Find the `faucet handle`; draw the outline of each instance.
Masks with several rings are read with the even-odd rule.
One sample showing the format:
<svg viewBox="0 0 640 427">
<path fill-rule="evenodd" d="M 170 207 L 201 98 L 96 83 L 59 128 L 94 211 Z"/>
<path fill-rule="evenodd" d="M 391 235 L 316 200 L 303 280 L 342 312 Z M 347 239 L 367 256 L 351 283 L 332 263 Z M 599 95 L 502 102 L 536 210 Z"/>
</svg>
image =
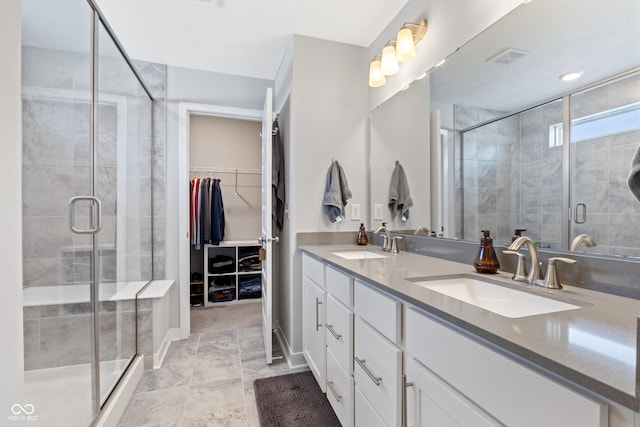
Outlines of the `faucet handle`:
<svg viewBox="0 0 640 427">
<path fill-rule="evenodd" d="M 574 264 L 578 262 L 573 259 L 562 257 L 553 257 L 548 259 L 548 266 L 546 274 L 544 281 L 535 281 L 534 284 L 543 286 L 550 289 L 562 289 L 562 285 L 558 276 L 556 265 L 556 261 L 563 262 L 567 264 Z"/>
<path fill-rule="evenodd" d="M 382 249 L 383 251 L 387 251 L 389 249 L 390 245 L 388 241 L 388 238 L 386 234 L 382 234 L 383 240 Z"/>
<path fill-rule="evenodd" d="M 503 250 L 501 254 L 511 255 L 515 255 L 518 257 L 517 264 L 512 280 L 517 281 L 528 283 L 528 275 L 525 262 L 525 255 L 517 251 L 507 250 Z"/>
<path fill-rule="evenodd" d="M 393 236 L 392 239 L 391 252 L 394 253 L 399 253 L 399 250 L 397 246 L 397 240 L 401 240 L 404 238 L 401 236 Z"/>
</svg>

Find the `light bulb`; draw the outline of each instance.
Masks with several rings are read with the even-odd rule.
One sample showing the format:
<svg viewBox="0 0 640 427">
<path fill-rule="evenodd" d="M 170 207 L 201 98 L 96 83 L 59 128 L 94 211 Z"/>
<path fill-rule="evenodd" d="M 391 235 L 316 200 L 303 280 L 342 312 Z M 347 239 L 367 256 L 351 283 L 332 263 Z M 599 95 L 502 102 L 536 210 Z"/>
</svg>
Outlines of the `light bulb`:
<svg viewBox="0 0 640 427">
<path fill-rule="evenodd" d="M 395 53 L 395 47 L 389 43 L 384 48 L 382 52 L 381 67 L 382 73 L 387 76 L 395 74 L 399 71 L 399 65 Z"/>
<path fill-rule="evenodd" d="M 415 45 L 412 32 L 409 28 L 404 27 L 399 31 L 397 35 L 396 50 L 396 57 L 398 61 L 403 62 L 414 58 L 416 54 L 415 49 Z"/>
<path fill-rule="evenodd" d="M 369 77 L 369 87 L 378 87 L 382 86 L 386 83 L 386 79 L 384 75 L 381 70 L 381 61 L 379 57 L 377 57 L 372 60 L 370 64 Z"/>
</svg>

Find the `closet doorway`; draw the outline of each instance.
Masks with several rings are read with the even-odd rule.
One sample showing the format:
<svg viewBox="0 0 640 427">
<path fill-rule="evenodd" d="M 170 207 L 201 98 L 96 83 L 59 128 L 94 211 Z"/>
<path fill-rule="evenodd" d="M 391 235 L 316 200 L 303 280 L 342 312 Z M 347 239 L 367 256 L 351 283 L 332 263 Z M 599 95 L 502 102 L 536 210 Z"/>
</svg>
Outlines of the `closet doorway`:
<svg viewBox="0 0 640 427">
<path fill-rule="evenodd" d="M 271 285 L 273 272 L 270 251 L 273 241 L 271 237 L 271 124 L 273 119 L 271 108 L 271 89 L 268 88 L 264 111 L 185 103 L 179 104 L 179 178 L 181 182 L 179 193 L 180 271 L 180 312 L 181 338 L 186 339 L 190 333 L 190 312 L 192 302 L 207 307 L 223 304 L 239 304 L 251 299 L 262 302 L 263 333 L 267 362 L 271 363 L 272 297 Z M 193 179 L 208 179 L 210 194 L 221 194 L 225 217 L 224 237 L 212 235 L 199 220 L 201 230 L 193 228 L 194 219 Z M 196 279 L 200 279 L 200 300 L 192 298 L 192 271 L 203 271 Z M 266 248 L 267 262 L 258 262 L 258 253 Z M 224 271 L 213 270 L 222 266 Z M 269 221 L 265 229 L 265 217 Z"/>
</svg>

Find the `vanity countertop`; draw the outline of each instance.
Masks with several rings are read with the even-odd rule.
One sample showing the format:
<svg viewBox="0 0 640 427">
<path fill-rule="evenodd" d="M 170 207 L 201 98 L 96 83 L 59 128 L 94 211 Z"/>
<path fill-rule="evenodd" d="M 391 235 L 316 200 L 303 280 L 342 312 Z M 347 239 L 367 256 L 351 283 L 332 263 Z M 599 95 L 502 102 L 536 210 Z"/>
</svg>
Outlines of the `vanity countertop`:
<svg viewBox="0 0 640 427">
<path fill-rule="evenodd" d="M 381 258 L 348 260 L 333 254 L 334 251 L 364 249 L 353 245 L 326 245 L 322 246 L 301 246 L 301 250 L 370 283 L 403 300 L 461 328 L 471 334 L 487 341 L 506 351 L 557 375 L 637 412 L 640 410 L 639 376 L 637 372 L 640 313 L 640 301 L 566 285 L 562 290 L 535 288 L 509 280 L 512 274 L 502 272 L 488 276 L 514 287 L 563 301 L 577 303 L 583 307 L 579 309 L 517 318 L 507 318 L 418 285 L 405 279 L 471 274 L 487 277 L 476 273 L 472 265 L 405 252 Z M 378 247 L 368 246 L 367 250 L 372 252 L 381 251 Z M 579 266 L 563 266 L 563 268 L 579 268 Z"/>
</svg>

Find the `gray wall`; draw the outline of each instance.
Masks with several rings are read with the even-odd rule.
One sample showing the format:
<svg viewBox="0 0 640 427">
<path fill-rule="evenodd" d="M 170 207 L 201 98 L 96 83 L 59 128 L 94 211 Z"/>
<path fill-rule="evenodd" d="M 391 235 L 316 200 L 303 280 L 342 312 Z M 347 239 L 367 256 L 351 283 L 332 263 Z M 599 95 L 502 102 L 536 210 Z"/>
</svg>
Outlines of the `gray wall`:
<svg viewBox="0 0 640 427">
<path fill-rule="evenodd" d="M 2 98 L 0 105 L 0 129 L 2 129 L 2 156 L 0 156 L 0 193 L 4 199 L 0 207 L 0 233 L 5 241 L 0 250 L 0 256 L 3 278 L 0 293 L 4 306 L 0 313 L 0 334 L 3 338 L 3 350 L 0 354 L 0 371 L 3 385 L 0 389 L 0 417 L 10 416 L 9 408 L 15 403 L 23 404 L 24 372 L 23 361 L 22 276 L 21 189 L 21 152 L 22 148 L 21 127 L 21 2 L 17 0 L 7 0 L 0 3 L 0 55 L 3 59 L 3 64 L 0 70 L 0 91 Z"/>
</svg>

